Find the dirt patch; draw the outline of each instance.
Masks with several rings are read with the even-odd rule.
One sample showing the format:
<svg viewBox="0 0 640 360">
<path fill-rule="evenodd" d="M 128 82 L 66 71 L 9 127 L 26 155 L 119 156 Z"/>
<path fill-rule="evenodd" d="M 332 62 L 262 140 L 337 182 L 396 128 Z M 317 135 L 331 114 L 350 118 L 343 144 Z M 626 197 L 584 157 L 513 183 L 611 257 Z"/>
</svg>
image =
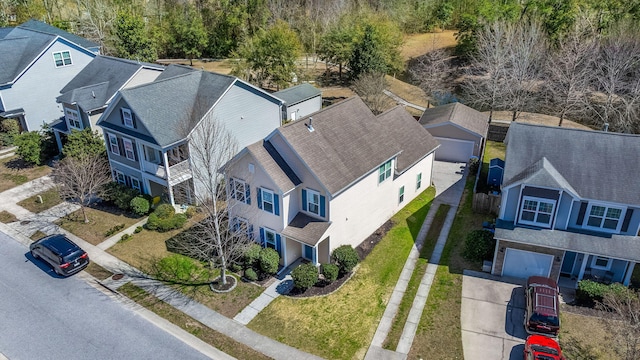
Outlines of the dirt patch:
<svg viewBox="0 0 640 360">
<path fill-rule="evenodd" d="M 435 49 L 446 48 L 451 48 L 457 45 L 457 41 L 455 37 L 456 30 L 443 30 L 445 31 L 431 33 L 413 34 L 405 36 L 403 44 L 400 49 L 401 55 L 405 60 L 409 60 L 425 54 Z"/>
<path fill-rule="evenodd" d="M 352 274 L 350 273 L 343 276 L 331 283 L 327 284 L 321 280 L 318 284 L 304 291 L 294 288 L 287 295 L 292 297 L 301 298 L 328 295 L 340 288 L 346 281 L 350 279 Z M 393 227 L 395 223 L 391 220 L 389 220 L 379 228 L 359 245 L 355 249 L 361 262 L 368 256 L 375 247 Z"/>
</svg>

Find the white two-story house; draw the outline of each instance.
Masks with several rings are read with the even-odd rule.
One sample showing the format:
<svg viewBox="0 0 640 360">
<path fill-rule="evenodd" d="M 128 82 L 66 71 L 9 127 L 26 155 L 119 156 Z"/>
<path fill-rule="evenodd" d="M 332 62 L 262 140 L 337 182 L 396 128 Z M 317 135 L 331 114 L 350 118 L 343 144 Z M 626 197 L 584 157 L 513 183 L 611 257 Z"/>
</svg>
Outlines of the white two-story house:
<svg viewBox="0 0 640 360">
<path fill-rule="evenodd" d="M 281 265 L 288 266 L 301 257 L 315 264 L 329 262 L 331 251 L 341 245 L 358 245 L 431 184 L 434 152 L 439 144 L 417 121 L 400 106 L 375 116 L 359 97 L 353 97 L 277 129 L 265 138 L 245 148 L 224 168 L 228 186 L 230 217 L 232 223 L 241 223 L 263 246 L 275 248 L 281 256 Z"/>
<path fill-rule="evenodd" d="M 640 156 L 640 136 L 625 134 L 513 123 L 508 131 L 501 205 L 495 232 L 496 246 L 492 270 L 493 274 L 523 278 L 533 275 L 548 276 L 570 286 L 575 286 L 575 282 L 587 278 L 605 282 L 618 282 L 628 285 L 636 262 L 640 261 L 640 182 L 636 179 L 639 169 L 637 160 Z"/>
<path fill-rule="evenodd" d="M 97 125 L 102 128 L 114 180 L 152 196 L 160 196 L 173 205 L 191 204 L 195 202 L 198 188 L 194 183 L 192 168 L 191 145 L 189 139 L 190 132 L 207 121 L 215 121 L 232 136 L 239 149 L 265 137 L 281 124 L 282 101 L 263 91 L 235 77 L 197 70 L 185 66 L 170 65 L 153 82 L 120 90 L 99 119 Z"/>
</svg>

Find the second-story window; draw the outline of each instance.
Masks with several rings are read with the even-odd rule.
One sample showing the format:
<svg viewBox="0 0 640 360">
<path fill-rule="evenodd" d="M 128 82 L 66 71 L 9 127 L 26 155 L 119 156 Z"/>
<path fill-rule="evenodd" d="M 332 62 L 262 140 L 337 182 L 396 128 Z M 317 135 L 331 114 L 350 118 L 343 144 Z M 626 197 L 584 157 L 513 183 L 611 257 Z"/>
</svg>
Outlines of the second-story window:
<svg viewBox="0 0 640 360">
<path fill-rule="evenodd" d="M 109 142 L 109 147 L 111 152 L 116 155 L 120 155 L 118 140 L 116 136 L 116 135 L 110 133 L 108 134 Z"/>
<path fill-rule="evenodd" d="M 392 160 L 389 160 L 379 167 L 379 183 L 381 183 L 391 176 L 391 168 Z"/>
<path fill-rule="evenodd" d="M 123 138 L 123 143 L 126 157 L 130 160 L 134 161 L 136 160 L 135 156 L 135 152 L 133 143 L 130 139 Z"/>
<path fill-rule="evenodd" d="M 55 65 L 56 67 L 60 67 L 72 65 L 72 61 L 71 56 L 69 51 L 62 51 L 58 52 L 54 52 L 53 54 Z"/>
<path fill-rule="evenodd" d="M 247 204 L 251 204 L 250 197 L 250 187 L 247 183 L 242 180 L 236 179 L 231 177 L 229 180 L 230 183 L 229 188 L 230 192 L 230 196 L 240 202 Z"/>
<path fill-rule="evenodd" d="M 416 185 L 416 190 L 420 189 L 421 188 L 422 174 L 423 173 L 419 173 L 417 176 Z"/>
<path fill-rule="evenodd" d="M 78 129 L 82 129 L 82 125 L 81 124 L 78 112 L 76 110 L 70 109 L 65 108 L 65 116 L 67 120 L 70 127 Z"/>
<path fill-rule="evenodd" d="M 321 214 L 320 213 L 320 195 L 317 191 L 311 190 L 307 190 L 307 207 L 308 211 L 317 215 Z"/>
<path fill-rule="evenodd" d="M 546 227 L 551 227 L 552 218 L 556 202 L 554 200 L 537 198 L 524 196 L 520 217 L 520 223 Z"/>
<path fill-rule="evenodd" d="M 404 189 L 405 189 L 403 185 L 399 190 L 399 203 L 402 203 L 404 200 Z"/>
<path fill-rule="evenodd" d="M 133 117 L 131 110 L 126 108 L 122 108 L 121 111 L 123 124 L 127 127 L 132 128 L 134 128 L 134 124 Z"/>
<path fill-rule="evenodd" d="M 587 225 L 588 227 L 604 229 L 608 230 L 617 231 L 622 215 L 623 209 L 604 205 L 597 205 L 593 204 L 595 205 L 591 205 L 588 212 Z"/>
<path fill-rule="evenodd" d="M 272 191 L 262 188 L 258 189 L 258 207 L 263 210 L 278 216 L 280 215 L 279 210 L 279 196 Z"/>
</svg>

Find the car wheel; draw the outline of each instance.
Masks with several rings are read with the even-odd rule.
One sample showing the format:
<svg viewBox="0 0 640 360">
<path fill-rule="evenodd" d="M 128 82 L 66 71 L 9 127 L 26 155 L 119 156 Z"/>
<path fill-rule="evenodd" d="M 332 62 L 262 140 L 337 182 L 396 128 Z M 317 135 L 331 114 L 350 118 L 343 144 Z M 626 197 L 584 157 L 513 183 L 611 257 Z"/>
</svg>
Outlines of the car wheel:
<svg viewBox="0 0 640 360">
<path fill-rule="evenodd" d="M 31 252 L 31 256 L 32 254 L 33 258 L 38 259 L 40 259 L 40 256 L 36 254 L 36 251 L 35 253 L 32 249 Z"/>
</svg>

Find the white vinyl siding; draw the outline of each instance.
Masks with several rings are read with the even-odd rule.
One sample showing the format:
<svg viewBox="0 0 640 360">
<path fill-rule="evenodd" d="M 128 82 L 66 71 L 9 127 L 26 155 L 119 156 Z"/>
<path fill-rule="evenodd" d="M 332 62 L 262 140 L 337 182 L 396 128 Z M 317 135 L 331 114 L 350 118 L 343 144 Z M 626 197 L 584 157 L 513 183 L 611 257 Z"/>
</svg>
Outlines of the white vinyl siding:
<svg viewBox="0 0 640 360">
<path fill-rule="evenodd" d="M 391 167 L 392 163 L 392 160 L 389 160 L 379 167 L 379 179 L 378 183 L 380 183 L 384 182 L 387 178 L 391 177 L 391 173 L 392 171 Z"/>
</svg>

